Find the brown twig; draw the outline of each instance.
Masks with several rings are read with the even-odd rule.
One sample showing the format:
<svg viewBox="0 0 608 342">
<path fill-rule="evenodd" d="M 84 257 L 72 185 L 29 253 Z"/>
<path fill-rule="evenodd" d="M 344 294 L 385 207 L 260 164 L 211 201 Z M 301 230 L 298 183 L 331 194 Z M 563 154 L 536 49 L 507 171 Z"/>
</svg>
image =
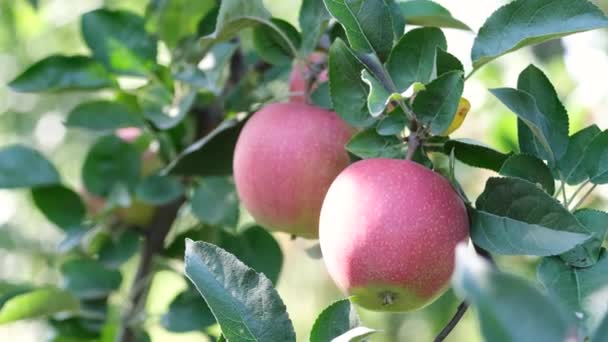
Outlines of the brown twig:
<svg viewBox="0 0 608 342">
<path fill-rule="evenodd" d="M 448 323 L 436 337 L 433 342 L 440 342 L 444 341 L 451 332 L 454 329 L 466 312 L 469 306 L 466 302 L 461 302 L 457 309 L 456 313 Z"/>
<path fill-rule="evenodd" d="M 179 209 L 184 202 L 184 197 L 172 203 L 159 207 L 152 222 L 144 231 L 144 244 L 136 274 L 132 284 L 129 296 L 129 304 L 122 317 L 122 324 L 119 331 L 117 341 L 124 342 L 135 342 L 137 338 L 137 329 L 135 324 L 144 309 L 151 281 L 154 274 L 154 259 L 162 250 L 164 246 L 164 241 L 170 229 L 178 214 Z M 223 114 L 223 109 L 219 103 L 214 103 L 205 107 L 194 107 L 190 113 L 196 117 L 197 125 L 196 138 L 201 138 L 209 133 L 221 121 Z M 225 97 L 227 92 L 237 86 L 248 70 L 241 49 L 237 48 L 230 61 L 230 71 L 228 81 L 221 95 Z M 252 68 L 257 71 L 263 72 L 269 69 L 270 65 L 264 62 L 258 62 Z"/>
<path fill-rule="evenodd" d="M 122 317 L 122 325 L 118 335 L 117 341 L 126 342 L 135 342 L 137 338 L 137 330 L 133 323 L 141 313 L 144 307 L 149 289 L 150 281 L 152 277 L 154 262 L 154 257 L 162 250 L 165 238 L 167 235 L 173 222 L 177 216 L 180 207 L 184 200 L 180 199 L 169 204 L 159 207 L 151 223 L 146 229 L 144 236 L 144 245 L 135 277 L 133 281 L 129 298 L 129 303 Z"/>
<path fill-rule="evenodd" d="M 460 321 L 466 312 L 469 306 L 468 302 L 462 301 L 458 307 L 456 312 L 452 318 L 436 337 L 433 342 L 443 342 Z M 494 260 L 490 253 L 484 249 L 476 245 L 473 245 L 478 255 L 482 257 L 492 264 L 494 268 L 496 265 Z"/>
<path fill-rule="evenodd" d="M 420 145 L 420 140 L 416 132 L 412 132 L 408 137 L 407 147 L 408 145 L 407 151 L 406 160 L 412 160 L 416 152 Z"/>
<path fill-rule="evenodd" d="M 475 244 L 474 243 L 474 248 L 477 254 L 482 257 L 487 261 L 494 267 L 496 267 L 496 265 L 495 261 L 490 253 L 486 250 L 482 248 Z"/>
</svg>

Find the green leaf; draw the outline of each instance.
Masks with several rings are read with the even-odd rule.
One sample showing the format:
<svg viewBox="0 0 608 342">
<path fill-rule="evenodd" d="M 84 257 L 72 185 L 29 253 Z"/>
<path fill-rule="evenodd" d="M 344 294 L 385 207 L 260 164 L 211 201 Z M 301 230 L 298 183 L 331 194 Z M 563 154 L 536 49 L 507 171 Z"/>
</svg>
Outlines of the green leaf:
<svg viewBox="0 0 608 342">
<path fill-rule="evenodd" d="M 346 149 L 351 153 L 363 159 L 384 157 L 388 158 L 403 159 L 405 156 L 405 147 L 402 141 L 395 136 L 382 136 L 377 133 L 375 128 L 369 128 L 354 135 L 346 145 Z"/>
<path fill-rule="evenodd" d="M 217 242 L 218 234 L 226 231 L 220 227 L 207 226 L 203 224 L 196 218 L 192 212 L 190 204 L 186 202 L 180 207 L 177 218 L 171 225 L 169 233 L 165 239 L 164 244 L 165 247 L 161 255 L 172 258 L 183 259 L 185 248 L 185 239 L 187 238 L 211 242 Z"/>
<path fill-rule="evenodd" d="M 216 321 L 205 301 L 201 300 L 200 296 L 194 289 L 189 289 L 176 296 L 169 306 L 168 310 L 161 318 L 161 324 L 167 331 L 182 333 L 182 332 L 197 331 L 203 330 L 216 323 Z"/>
<path fill-rule="evenodd" d="M 511 154 L 504 154 L 473 140 L 465 139 L 460 140 L 450 140 L 444 144 L 444 151 L 448 156 L 453 149 L 455 158 L 468 165 L 491 170 L 498 172 L 505 161 L 509 158 Z"/>
<path fill-rule="evenodd" d="M 345 43 L 340 39 L 336 39 L 330 48 L 329 55 L 329 77 L 330 93 L 334 109 L 345 121 L 355 127 L 361 128 L 370 126 L 373 122 L 374 118 L 370 116 L 366 105 L 367 101 L 367 87 L 361 78 L 361 73 L 364 68 L 364 66 Z"/>
<path fill-rule="evenodd" d="M 156 205 L 161 205 L 169 203 L 180 197 L 184 192 L 184 188 L 179 179 L 171 176 L 152 175 L 145 178 L 137 187 L 136 192 L 136 196 L 141 202 Z"/>
<path fill-rule="evenodd" d="M 456 250 L 456 267 L 452 281 L 453 288 L 459 296 L 475 307 L 480 324 L 483 338 L 487 341 L 528 341 L 543 342 L 566 341 L 571 328 L 561 307 L 526 280 L 510 274 L 500 272 L 493 268 L 485 261 L 461 244 Z"/>
<path fill-rule="evenodd" d="M 70 90 L 91 90 L 116 86 L 116 82 L 112 76 L 105 70 L 103 66 L 91 58 L 83 56 L 67 56 L 53 55 L 39 61 L 32 65 L 7 85 L 14 91 L 21 92 L 36 92 Z"/>
<path fill-rule="evenodd" d="M 399 135 L 405 128 L 408 124 L 408 120 L 405 114 L 400 108 L 396 108 L 386 116 L 380 120 L 376 127 L 376 131 L 379 135 L 386 136 L 390 136 Z"/>
<path fill-rule="evenodd" d="M 370 115 L 375 118 L 381 115 L 390 101 L 392 94 L 388 92 L 384 86 L 373 76 L 365 69 L 361 73 L 361 79 L 366 83 L 369 88 L 369 92 L 367 100 L 368 108 Z"/>
<path fill-rule="evenodd" d="M 54 288 L 42 288 L 14 296 L 6 301 L 0 309 L 0 324 L 4 324 L 20 320 L 44 317 L 56 314 L 76 313 L 79 308 L 79 301 L 73 295 L 66 291 Z"/>
<path fill-rule="evenodd" d="M 31 191 L 34 203 L 39 210 L 44 214 L 47 219 L 59 227 L 65 230 L 79 225 L 85 219 L 86 209 L 79 195 L 72 190 L 61 185 L 33 188 Z"/>
<path fill-rule="evenodd" d="M 48 324 L 52 327 L 55 338 L 46 341 L 51 342 L 89 342 L 97 336 L 96 329 L 89 329 L 92 327 L 89 323 L 93 319 L 86 319 L 75 316 L 65 319 L 64 317 L 58 316 L 60 317 L 48 319 Z M 86 306 L 81 304 L 81 309 L 87 309 Z M 104 340 L 102 340 L 108 342 L 110 341 Z"/>
<path fill-rule="evenodd" d="M 569 137 L 569 141 L 567 149 L 564 155 L 557 161 L 557 166 L 567 184 L 572 185 L 576 185 L 581 183 L 588 179 L 588 175 L 585 168 L 583 161 L 586 149 L 594 138 L 602 132 L 596 125 L 591 125 L 586 128 L 581 130 Z M 559 174 L 556 174 L 554 178 L 559 179 Z"/>
<path fill-rule="evenodd" d="M 412 25 L 441 27 L 458 29 L 471 31 L 471 29 L 464 23 L 454 18 L 448 10 L 442 6 L 432 1 L 426 0 L 420 0 L 404 1 L 399 1 L 399 6 L 407 24 Z"/>
<path fill-rule="evenodd" d="M 227 177 L 207 177 L 201 180 L 200 185 L 196 188 L 190 201 L 193 213 L 203 222 L 213 225 L 219 225 L 227 227 L 236 227 L 239 216 L 239 205 L 234 183 L 232 179 Z"/>
<path fill-rule="evenodd" d="M 355 328 L 360 326 L 361 322 L 354 307 L 348 299 L 343 299 L 332 304 L 325 309 L 321 313 L 317 318 L 312 328 L 310 335 L 310 342 L 320 342 L 331 341 L 335 338 Z"/>
<path fill-rule="evenodd" d="M 604 184 L 608 183 L 608 129 L 598 134 L 593 138 L 584 152 L 584 156 L 582 162 L 588 177 L 593 184 Z"/>
<path fill-rule="evenodd" d="M 343 26 L 349 41 L 351 47 L 357 52 L 370 53 L 376 54 L 381 61 L 385 61 L 391 51 L 394 36 L 390 11 L 386 3 L 382 0 L 324 0 L 327 9 L 334 18 Z"/>
<path fill-rule="evenodd" d="M 539 148 L 545 149 L 543 155 L 538 157 L 544 159 L 548 159 L 551 163 L 558 159 L 565 153 L 568 142 L 567 128 L 564 132 L 559 125 L 541 111 L 534 97 L 525 91 L 508 88 L 496 88 L 489 91 L 495 96 L 517 115 L 520 120 L 527 126 L 534 135 L 535 139 L 542 145 Z M 522 151 L 530 154 L 531 151 Z"/>
<path fill-rule="evenodd" d="M 187 0 L 154 0 L 149 2 L 146 12 L 146 27 L 151 31 L 157 33 L 161 40 L 171 48 L 175 47 L 180 40 L 189 35 L 194 34 L 197 30 L 199 21 L 212 10 L 215 8 L 215 1 L 198 1 L 194 2 Z"/>
<path fill-rule="evenodd" d="M 602 251 L 602 244 L 606 239 L 608 232 L 608 213 L 596 210 L 584 208 L 586 209 L 577 210 L 574 214 L 577 219 L 587 230 L 592 235 L 591 239 L 577 246 L 573 249 L 561 255 L 562 260 L 568 265 L 576 267 L 589 267 L 597 263 L 599 257 Z"/>
<path fill-rule="evenodd" d="M 334 108 L 331 102 L 330 87 L 329 82 L 323 82 L 314 89 L 311 94 L 310 97 L 312 104 L 318 107 L 328 109 L 330 110 Z"/>
<path fill-rule="evenodd" d="M 543 140 L 535 136 L 535 129 L 530 130 L 526 125 L 530 125 L 524 119 L 520 118 L 518 123 L 519 143 L 522 152 L 533 155 L 541 159 L 549 160 L 552 162 L 561 158 L 567 149 L 569 124 L 566 110 L 561 103 L 553 86 L 544 73 L 533 65 L 529 65 L 525 70 L 520 73 L 518 80 L 518 89 L 531 95 L 534 99 L 538 109 L 544 117 L 544 122 L 536 121 L 537 128 L 541 124 L 546 124 L 545 131 L 552 132 L 555 141 L 559 141 L 564 144 L 563 146 L 551 145 L 552 151 L 547 151 L 543 146 Z"/>
<path fill-rule="evenodd" d="M 299 14 L 299 24 L 302 34 L 301 53 L 304 57 L 314 51 L 325 29 L 330 18 L 330 16 L 325 7 L 323 0 L 303 0 Z"/>
<path fill-rule="evenodd" d="M 540 185 L 548 194 L 553 195 L 555 191 L 555 184 L 553 176 L 545 163 L 541 160 L 532 156 L 524 154 L 515 154 L 505 161 L 500 170 L 499 173 L 504 176 L 516 177 L 524 179 L 534 184 Z"/>
<path fill-rule="evenodd" d="M 234 255 L 242 262 L 256 271 L 264 274 L 273 284 L 277 284 L 283 263 L 283 254 L 278 243 L 268 231 L 259 226 L 252 226 L 237 235 L 233 235 L 229 233 L 222 233 L 219 246 Z"/>
<path fill-rule="evenodd" d="M 12 298 L 19 295 L 32 291 L 34 287 L 28 284 L 22 284 L 0 281 L 0 310 L 4 304 Z"/>
<path fill-rule="evenodd" d="M 428 83 L 432 78 L 437 48 L 447 51 L 447 44 L 446 39 L 442 31 L 437 28 L 417 28 L 406 33 L 393 48 L 386 64 L 387 69 L 397 87 L 398 91 L 403 92 L 409 88 L 414 82 Z"/>
<path fill-rule="evenodd" d="M 545 0 L 515 0 L 497 10 L 490 16 L 479 30 L 471 52 L 471 57 L 475 70 L 497 57 L 529 45 L 538 44 L 545 41 L 562 37 L 571 34 L 608 26 L 608 20 L 601 10 L 587 0 L 556 0 L 549 2 Z"/>
<path fill-rule="evenodd" d="M 88 191 L 97 196 L 106 197 L 118 187 L 130 190 L 134 190 L 139 180 L 141 167 L 140 157 L 136 148 L 113 135 L 100 138 L 89 151 L 84 162 L 82 172 L 84 185 Z"/>
<path fill-rule="evenodd" d="M 282 46 L 288 47 L 291 55 L 297 54 L 296 48 L 293 44 L 289 34 L 283 31 L 284 27 L 280 27 L 272 21 L 270 12 L 265 8 L 262 0 L 224 0 L 220 2 L 220 7 L 215 21 L 216 23 L 214 32 L 206 36 L 201 38 L 201 43 L 205 47 L 214 42 L 219 42 L 228 40 L 232 38 L 245 28 L 254 27 L 261 24 L 274 31 L 273 36 L 275 41 L 280 37 L 282 40 Z"/>
<path fill-rule="evenodd" d="M 144 122 L 140 113 L 136 112 L 127 105 L 116 102 L 102 100 L 83 103 L 74 108 L 68 115 L 65 125 L 71 127 L 77 127 L 105 133 L 113 132 L 117 129 L 127 127 L 144 127 Z"/>
<path fill-rule="evenodd" d="M 104 327 L 109 315 L 109 311 L 108 298 L 98 298 L 100 299 L 86 300 L 81 300 L 80 305 L 81 305 L 80 312 L 83 317 L 79 321 L 80 325 L 85 329 L 91 332 L 98 334 L 101 332 Z M 141 342 L 138 338 L 136 341 Z"/>
<path fill-rule="evenodd" d="M 220 5 L 219 1 L 213 0 L 213 8 L 207 13 L 203 17 L 198 24 L 197 31 L 198 36 L 200 37 L 209 35 L 213 33 L 215 29 L 217 23 L 217 19 L 219 12 Z"/>
<path fill-rule="evenodd" d="M 209 40 L 224 41 L 230 39 L 243 29 L 254 26 L 260 23 L 269 23 L 271 15 L 265 7 L 262 0 L 222 0 L 220 6 L 216 21 L 215 29 L 213 33 L 203 38 L 203 40 Z"/>
<path fill-rule="evenodd" d="M 87 225 L 76 225 L 78 226 L 73 226 L 64 230 L 64 236 L 62 240 L 57 244 L 57 251 L 61 253 L 66 253 L 74 249 L 79 246 L 91 231 L 90 227 Z"/>
<path fill-rule="evenodd" d="M 80 300 L 81 307 L 80 311 L 82 318 L 76 318 L 81 326 L 89 331 L 97 334 L 101 332 L 104 327 L 104 323 L 109 319 L 113 321 L 115 320 L 114 316 L 114 312 L 110 312 L 110 307 L 108 297 L 104 298 L 88 300 Z M 114 325 L 112 321 L 110 324 Z"/>
<path fill-rule="evenodd" d="M 61 271 L 63 278 L 63 287 L 73 293 L 78 297 L 82 299 L 97 299 L 105 297 L 110 293 L 118 289 L 122 281 L 121 273 L 117 270 L 108 269 L 101 262 L 90 259 L 71 259 L 61 265 Z"/>
<path fill-rule="evenodd" d="M 4 297 L 6 295 L 10 293 L 12 293 L 16 291 L 20 293 L 23 293 L 28 291 L 32 289 L 29 285 L 21 284 L 10 282 L 4 280 L 0 280 L 0 296 Z M 0 307 L 3 305 L 3 301 L 0 306 Z"/>
<path fill-rule="evenodd" d="M 132 230 L 127 230 L 118 235 L 111 235 L 106 241 L 102 243 L 99 249 L 99 261 L 109 268 L 117 269 L 137 253 L 140 247 L 140 237 L 138 233 Z"/>
<path fill-rule="evenodd" d="M 292 59 L 296 57 L 283 37 L 287 37 L 291 42 L 293 46 L 300 46 L 301 38 L 297 30 L 288 22 L 284 20 L 272 17 L 271 22 L 274 24 L 274 28 L 266 25 L 258 25 L 253 28 L 253 43 L 257 53 L 264 60 L 272 64 L 287 64 L 291 63 Z M 275 28 L 279 29 L 283 32 L 283 36 L 278 33 Z"/>
<path fill-rule="evenodd" d="M 81 28 L 83 37 L 87 45 L 92 51 L 94 58 L 98 60 L 111 70 L 117 73 L 132 75 L 148 75 L 156 64 L 157 50 L 157 40 L 145 30 L 145 24 L 144 19 L 133 13 L 125 11 L 116 11 L 102 8 L 87 13 L 82 16 Z"/>
<path fill-rule="evenodd" d="M 404 33 L 406 23 L 404 18 L 400 10 L 399 5 L 396 0 L 384 0 L 389 9 L 394 36 L 393 38 L 394 42 L 398 41 Z"/>
<path fill-rule="evenodd" d="M 560 203 L 534 184 L 520 178 L 490 178 L 487 182 L 484 191 L 478 198 L 476 202 L 476 209 L 471 212 L 472 225 L 471 230 L 471 238 L 479 246 L 491 252 L 506 255 L 534 255 L 541 256 L 556 255 L 567 251 L 590 238 L 590 232 L 565 208 Z"/>
<path fill-rule="evenodd" d="M 261 341 L 295 341 L 295 333 L 284 304 L 270 281 L 262 274 L 257 273 L 242 263 L 234 256 L 216 246 L 203 242 L 195 242 L 187 239 L 185 260 L 187 277 L 192 281 L 207 303 L 217 320 L 226 339 L 234 341 L 248 340 Z"/>
<path fill-rule="evenodd" d="M 0 188 L 26 188 L 52 185 L 60 183 L 60 177 L 56 169 L 40 152 L 22 145 L 10 145 L 0 149 Z"/>
<path fill-rule="evenodd" d="M 591 332 L 600 324 L 601 320 L 608 312 L 608 308 L 605 304 L 608 300 L 608 294 L 605 290 L 608 279 L 608 259 L 604 254 L 594 266 L 586 268 L 569 267 L 558 258 L 544 258 L 537 270 L 537 275 L 538 279 L 550 295 L 557 301 L 563 303 L 570 313 L 572 321 L 576 321 L 582 326 L 584 331 Z"/>
<path fill-rule="evenodd" d="M 196 65 L 186 65 L 183 70 L 174 74 L 175 79 L 183 82 L 195 87 L 204 89 L 216 95 L 221 95 L 228 77 L 226 70 L 229 66 L 231 58 L 238 47 L 238 44 L 227 42 L 214 44 L 207 54 L 203 61 L 209 61 L 209 63 L 201 63 L 200 66 Z"/>
<path fill-rule="evenodd" d="M 162 130 L 166 130 L 175 127 L 185 118 L 193 104 L 196 96 L 196 90 L 186 87 L 179 93 L 175 94 L 163 84 L 159 83 L 152 83 L 138 90 L 138 102 L 142 109 L 145 117 L 154 123 L 155 126 Z"/>
<path fill-rule="evenodd" d="M 194 143 L 184 150 L 176 160 L 171 164 L 169 168 L 172 174 L 192 176 L 220 176 L 232 174 L 232 164 L 235 146 L 240 132 L 244 125 L 247 117 L 241 116 L 225 120 L 211 132 L 201 139 Z"/>
<path fill-rule="evenodd" d="M 329 37 L 331 42 L 332 42 L 339 38 L 343 41 L 348 41 L 348 37 L 347 37 L 343 27 L 338 22 L 334 21 L 330 21 L 328 31 L 328 35 Z"/>
<path fill-rule="evenodd" d="M 590 341 L 603 341 L 601 340 L 607 336 L 608 336 L 608 314 L 606 314 L 602 321 L 600 323 L 597 328 L 593 334 L 593 336 Z"/>
<path fill-rule="evenodd" d="M 416 96 L 413 105 L 413 109 L 419 119 L 424 123 L 430 124 L 431 132 L 438 136 L 448 129 L 456 114 L 459 102 L 464 89 L 464 78 L 461 71 L 453 71 L 444 74 L 426 85 L 426 89 L 419 92 Z"/>
<path fill-rule="evenodd" d="M 441 76 L 447 72 L 456 71 L 460 71 L 464 73 L 464 68 L 461 62 L 456 57 L 444 50 L 439 47 L 436 50 L 436 59 L 435 64 L 436 72 L 437 76 Z"/>
<path fill-rule="evenodd" d="M 422 146 L 415 150 L 412 159 L 412 161 L 416 162 L 430 169 L 434 169 L 433 161 L 430 159 L 423 146 Z M 406 153 L 407 151 L 407 146 L 406 148 Z"/>
</svg>

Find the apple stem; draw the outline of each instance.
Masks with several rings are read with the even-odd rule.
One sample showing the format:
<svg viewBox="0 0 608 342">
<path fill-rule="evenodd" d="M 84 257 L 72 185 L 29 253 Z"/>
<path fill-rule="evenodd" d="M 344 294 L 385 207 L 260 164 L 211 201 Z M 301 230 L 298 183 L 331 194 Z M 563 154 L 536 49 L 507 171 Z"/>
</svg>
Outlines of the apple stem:
<svg viewBox="0 0 608 342">
<path fill-rule="evenodd" d="M 450 333 L 460 321 L 466 312 L 469 306 L 464 300 L 458 307 L 456 312 L 452 318 L 436 337 L 433 342 L 441 342 L 445 340 Z M 474 246 L 476 253 L 485 259 L 494 267 L 496 267 L 496 263 L 490 253 L 484 249 L 474 244 Z"/>
<path fill-rule="evenodd" d="M 313 90 L 312 88 L 318 80 L 319 76 L 322 71 L 322 65 L 326 62 L 324 61 L 317 63 L 302 59 L 300 61 L 303 66 L 301 69 L 302 75 L 306 83 L 305 92 L 304 96 L 307 103 L 311 102 L 310 96 Z"/>
<path fill-rule="evenodd" d="M 408 148 L 406 158 L 406 160 L 412 160 L 416 152 L 420 145 L 420 140 L 416 132 L 412 132 L 408 137 L 408 144 L 407 142 Z"/>
<path fill-rule="evenodd" d="M 468 303 L 463 301 L 458 307 L 456 312 L 450 321 L 435 338 L 433 342 L 441 342 L 445 340 L 450 333 L 455 327 L 464 315 L 469 307 Z"/>
</svg>

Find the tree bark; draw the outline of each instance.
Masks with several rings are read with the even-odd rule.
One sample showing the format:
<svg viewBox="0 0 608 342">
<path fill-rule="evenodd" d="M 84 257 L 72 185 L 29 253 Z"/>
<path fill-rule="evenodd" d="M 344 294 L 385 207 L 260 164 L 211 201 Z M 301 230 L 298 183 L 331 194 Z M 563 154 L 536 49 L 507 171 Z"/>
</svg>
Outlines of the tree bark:
<svg viewBox="0 0 608 342">
<path fill-rule="evenodd" d="M 117 341 L 126 342 L 136 342 L 138 335 L 138 331 L 135 325 L 144 308 L 153 274 L 154 262 L 154 258 L 164 248 L 164 240 L 177 216 L 180 207 L 185 199 L 180 199 L 168 204 L 157 208 L 156 214 L 149 226 L 145 228 L 144 235 L 144 241 L 141 256 L 135 277 L 132 283 L 128 303 L 121 320 L 122 325 L 117 336 Z"/>
</svg>

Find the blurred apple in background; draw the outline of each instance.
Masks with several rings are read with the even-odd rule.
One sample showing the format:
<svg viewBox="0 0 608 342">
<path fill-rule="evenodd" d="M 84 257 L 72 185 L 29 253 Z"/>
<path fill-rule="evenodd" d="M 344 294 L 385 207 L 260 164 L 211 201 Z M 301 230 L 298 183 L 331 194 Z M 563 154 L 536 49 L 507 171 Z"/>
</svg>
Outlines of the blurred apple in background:
<svg viewBox="0 0 608 342">
<path fill-rule="evenodd" d="M 143 227 L 147 226 L 153 218 L 156 210 L 155 206 L 143 203 L 133 196 L 130 206 L 126 207 L 119 207 L 115 209 L 115 218 L 128 225 L 133 225 Z M 148 144 L 141 156 L 142 160 L 142 177 L 146 177 L 161 168 L 163 164 L 156 151 Z M 82 189 L 80 193 L 86 206 L 90 216 L 96 216 L 102 214 L 107 204 L 105 199 L 89 193 L 86 189 Z M 136 127 L 129 127 L 119 129 L 114 133 L 127 143 L 135 143 L 137 139 L 141 137 L 143 133 L 141 129 Z"/>
<path fill-rule="evenodd" d="M 321 83 L 328 81 L 328 70 L 325 66 L 327 56 L 322 53 L 315 52 L 310 55 L 308 59 L 312 65 L 323 68 L 320 70 L 312 70 L 307 64 L 302 61 L 294 61 L 289 80 L 290 102 L 300 102 L 304 103 L 308 102 L 307 86 L 309 81 L 312 81 L 310 89 L 310 92 L 314 91 Z"/>
</svg>

